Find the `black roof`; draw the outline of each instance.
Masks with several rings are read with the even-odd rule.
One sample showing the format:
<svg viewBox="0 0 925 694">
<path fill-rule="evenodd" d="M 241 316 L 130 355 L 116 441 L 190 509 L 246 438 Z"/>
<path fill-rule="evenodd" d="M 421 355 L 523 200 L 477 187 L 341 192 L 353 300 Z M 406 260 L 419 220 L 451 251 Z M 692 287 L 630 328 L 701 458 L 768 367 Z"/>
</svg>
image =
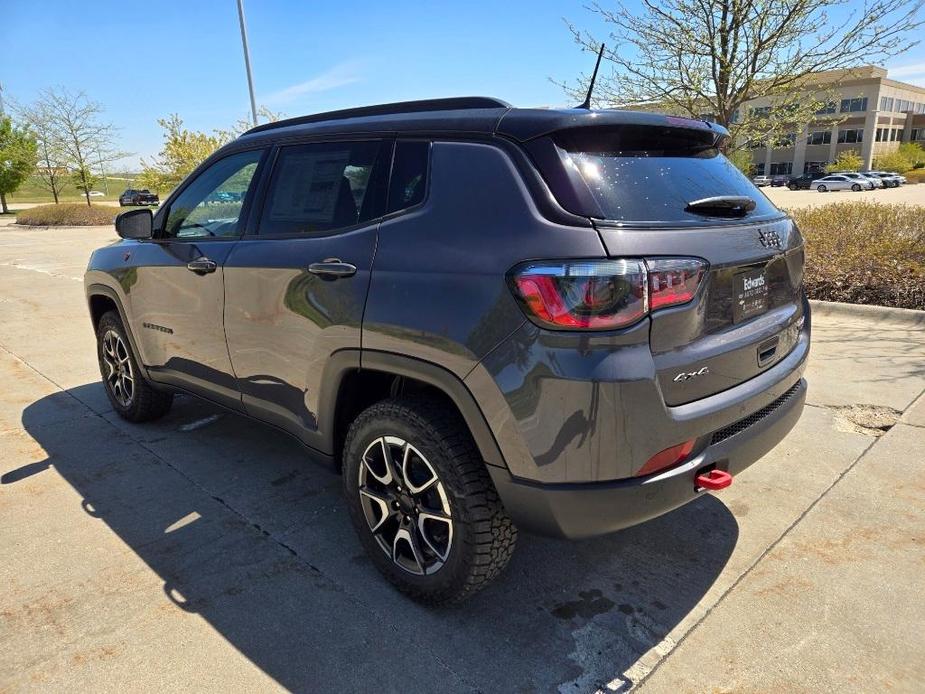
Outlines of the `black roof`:
<svg viewBox="0 0 925 694">
<path fill-rule="evenodd" d="M 283 137 L 313 134 L 413 133 L 502 135 L 519 141 L 525 141 L 557 131 L 579 127 L 628 124 L 688 128 L 713 131 L 718 137 L 729 135 L 724 127 L 702 121 L 653 113 L 618 110 L 556 109 L 519 109 L 501 100 L 488 97 L 457 97 L 452 98 L 402 102 L 335 111 L 293 118 L 257 126 L 242 135 L 241 140 L 264 136 Z"/>
</svg>

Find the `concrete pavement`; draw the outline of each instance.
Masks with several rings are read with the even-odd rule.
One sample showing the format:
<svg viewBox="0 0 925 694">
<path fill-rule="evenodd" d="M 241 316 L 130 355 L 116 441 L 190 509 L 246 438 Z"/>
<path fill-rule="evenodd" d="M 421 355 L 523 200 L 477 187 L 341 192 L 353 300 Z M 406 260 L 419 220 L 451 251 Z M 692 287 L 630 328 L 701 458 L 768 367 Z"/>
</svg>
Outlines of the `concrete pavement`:
<svg viewBox="0 0 925 694">
<path fill-rule="evenodd" d="M 397 595 L 375 572 L 355 538 L 340 499 L 339 478 L 308 463 L 299 445 L 265 427 L 184 396 L 161 422 L 142 426 L 128 425 L 112 413 L 101 388 L 80 280 L 90 249 L 115 239 L 111 229 L 30 230 L 0 227 L 0 372 L 6 385 L 0 404 L 0 557 L 0 691 L 67 690 L 327 691 L 377 688 L 384 691 L 614 691 L 641 685 L 642 691 L 916 689 L 925 676 L 918 645 L 923 642 L 923 503 L 925 499 L 925 336 L 918 326 L 830 316 L 815 320 L 808 408 L 790 437 L 718 496 L 707 496 L 665 517 L 604 539 L 572 543 L 522 536 L 512 564 L 500 582 L 461 607 L 429 611 Z M 867 410 L 850 405 L 882 405 L 900 422 L 888 430 L 864 425 Z"/>
</svg>

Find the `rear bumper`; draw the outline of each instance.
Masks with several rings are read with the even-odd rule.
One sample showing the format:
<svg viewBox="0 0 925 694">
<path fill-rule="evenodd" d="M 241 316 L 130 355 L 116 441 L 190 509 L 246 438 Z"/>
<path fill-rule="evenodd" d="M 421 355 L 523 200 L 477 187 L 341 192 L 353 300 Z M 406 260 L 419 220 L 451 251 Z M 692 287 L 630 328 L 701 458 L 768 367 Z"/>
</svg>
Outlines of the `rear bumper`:
<svg viewBox="0 0 925 694">
<path fill-rule="evenodd" d="M 657 517 L 693 500 L 704 492 L 696 487 L 695 478 L 705 469 L 716 468 L 734 475 L 749 467 L 781 441 L 797 422 L 802 412 L 807 388 L 805 380 L 801 378 L 782 395 L 762 409 L 713 434 L 707 446 L 692 459 L 672 469 L 645 477 L 599 483 L 577 484 L 539 484 L 516 479 L 502 468 L 488 467 L 505 507 L 515 523 L 522 529 L 544 535 L 576 539 L 606 534 Z"/>
</svg>

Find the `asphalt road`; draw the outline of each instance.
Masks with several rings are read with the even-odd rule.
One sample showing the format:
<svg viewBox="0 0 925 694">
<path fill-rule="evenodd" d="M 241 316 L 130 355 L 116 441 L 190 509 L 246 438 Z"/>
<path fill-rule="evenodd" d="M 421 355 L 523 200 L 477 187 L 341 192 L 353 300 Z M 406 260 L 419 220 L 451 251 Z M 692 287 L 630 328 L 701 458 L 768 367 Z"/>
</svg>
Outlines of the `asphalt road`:
<svg viewBox="0 0 925 694">
<path fill-rule="evenodd" d="M 789 438 L 717 496 L 706 496 L 667 516 L 607 538 L 570 543 L 524 536 L 503 579 L 464 606 L 427 610 L 398 595 L 377 575 L 350 529 L 336 476 L 312 465 L 296 443 L 268 428 L 187 397 L 179 398 L 168 417 L 148 426 L 129 425 L 113 414 L 102 391 L 80 280 L 91 248 L 115 240 L 111 229 L 25 230 L 3 225 L 0 235 L 0 574 L 0 691 L 482 691 L 486 692 L 700 691 L 920 691 L 925 677 L 925 516 L 925 324 L 816 315 L 808 407 Z M 892 408 L 879 413 L 845 408 L 858 403 Z"/>
</svg>

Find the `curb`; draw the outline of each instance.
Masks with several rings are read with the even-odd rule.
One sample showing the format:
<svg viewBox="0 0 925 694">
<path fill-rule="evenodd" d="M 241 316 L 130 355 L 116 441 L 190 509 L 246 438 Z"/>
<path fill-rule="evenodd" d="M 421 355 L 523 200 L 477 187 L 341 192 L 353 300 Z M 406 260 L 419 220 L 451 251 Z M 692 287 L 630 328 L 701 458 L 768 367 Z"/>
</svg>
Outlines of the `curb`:
<svg viewBox="0 0 925 694">
<path fill-rule="evenodd" d="M 896 308 L 871 305 L 854 304 L 815 300 L 809 300 L 814 315 L 823 316 L 831 316 L 849 318 L 860 318 L 878 320 L 925 328 L 925 311 L 912 309 Z"/>
</svg>

